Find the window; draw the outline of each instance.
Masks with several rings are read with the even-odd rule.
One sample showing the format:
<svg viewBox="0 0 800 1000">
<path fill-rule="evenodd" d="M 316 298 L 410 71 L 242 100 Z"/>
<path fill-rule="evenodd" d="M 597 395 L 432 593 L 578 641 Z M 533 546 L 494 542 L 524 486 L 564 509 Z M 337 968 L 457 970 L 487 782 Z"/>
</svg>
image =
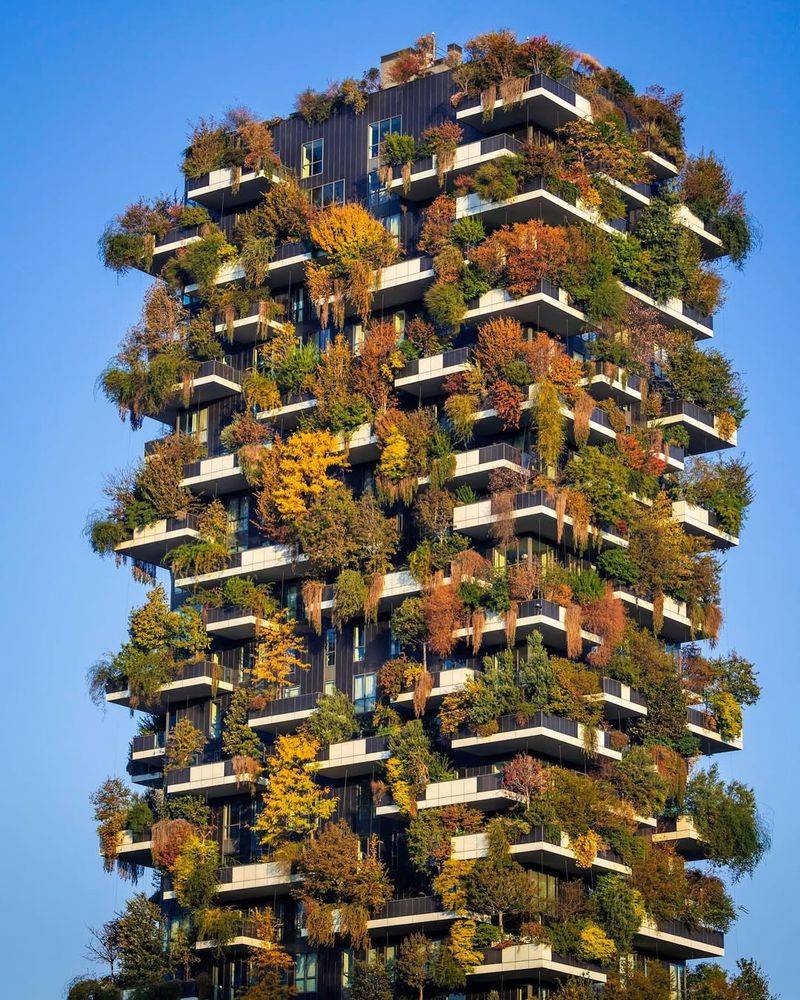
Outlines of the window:
<svg viewBox="0 0 800 1000">
<path fill-rule="evenodd" d="M 354 324 L 352 331 L 352 344 L 353 354 L 356 355 L 360 354 L 365 338 L 365 332 L 362 324 Z"/>
<path fill-rule="evenodd" d="M 390 658 L 397 658 L 401 655 L 402 649 L 402 645 L 399 639 L 395 638 L 394 633 L 390 634 L 389 655 Z"/>
<path fill-rule="evenodd" d="M 380 153 L 380 146 L 382 141 L 388 134 L 395 133 L 400 133 L 402 130 L 402 116 L 396 116 L 385 119 L 370 124 L 368 134 L 368 158 L 376 158 Z"/>
<path fill-rule="evenodd" d="M 310 952 L 303 954 L 298 954 L 295 958 L 295 986 L 298 993 L 316 993 L 317 989 L 317 952 Z"/>
<path fill-rule="evenodd" d="M 308 178 L 316 176 L 322 173 L 323 169 L 323 161 L 324 139 L 318 139 L 302 144 L 301 173 L 302 178 Z"/>
<path fill-rule="evenodd" d="M 336 644 L 337 630 L 334 628 L 327 628 L 325 632 L 324 644 L 323 677 L 325 694 L 330 694 L 334 692 L 336 687 Z"/>
<path fill-rule="evenodd" d="M 353 972 L 354 954 L 353 949 L 342 949 L 342 978 L 341 983 L 344 988 L 351 988 L 353 984 Z"/>
<path fill-rule="evenodd" d="M 389 234 L 399 243 L 400 234 L 401 214 L 392 214 L 381 219 L 381 223 Z"/>
<path fill-rule="evenodd" d="M 356 625 L 353 629 L 353 658 L 354 662 L 363 660 L 365 653 L 365 631 L 362 626 Z"/>
<path fill-rule="evenodd" d="M 227 506 L 227 527 L 230 543 L 234 552 L 239 552 L 247 547 L 249 539 L 249 497 L 235 497 L 229 500 Z"/>
<path fill-rule="evenodd" d="M 202 444 L 207 444 L 208 438 L 208 408 L 186 412 L 181 413 L 177 425 L 177 429 L 180 433 L 190 435 L 194 437 Z"/>
<path fill-rule="evenodd" d="M 368 203 L 370 207 L 376 207 L 391 201 L 393 197 L 392 193 L 383 185 L 377 170 L 373 170 L 368 173 Z"/>
<path fill-rule="evenodd" d="M 376 705 L 377 691 L 377 673 L 365 674 L 354 676 L 354 701 L 356 713 L 365 713 L 373 711 Z"/>
<path fill-rule="evenodd" d="M 289 315 L 293 324 L 297 325 L 303 323 L 305 316 L 305 289 L 302 285 L 297 288 L 292 289 L 289 300 Z"/>
<path fill-rule="evenodd" d="M 344 204 L 345 200 L 345 183 L 343 178 L 339 180 L 330 182 L 312 188 L 310 193 L 312 202 L 316 207 L 321 208 L 331 204 Z"/>
<path fill-rule="evenodd" d="M 317 347 L 320 353 L 324 352 L 330 344 L 332 339 L 330 328 L 319 330 L 316 334 Z"/>
<path fill-rule="evenodd" d="M 405 333 L 406 321 L 406 314 L 405 310 L 398 310 L 393 317 L 393 321 L 395 330 L 399 335 L 403 335 Z"/>
<path fill-rule="evenodd" d="M 298 616 L 298 611 L 300 599 L 300 592 L 297 585 L 290 585 L 286 588 L 285 597 L 285 605 L 288 616 L 291 620 L 296 620 Z"/>
</svg>

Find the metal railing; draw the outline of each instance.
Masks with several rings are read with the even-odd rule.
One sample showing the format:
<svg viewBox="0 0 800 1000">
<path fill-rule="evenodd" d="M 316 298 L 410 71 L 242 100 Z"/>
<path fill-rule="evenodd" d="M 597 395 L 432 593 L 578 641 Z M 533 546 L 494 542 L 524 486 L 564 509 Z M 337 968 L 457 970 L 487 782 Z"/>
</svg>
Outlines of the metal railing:
<svg viewBox="0 0 800 1000">
<path fill-rule="evenodd" d="M 392 899 L 374 913 L 373 919 L 382 920 L 415 916 L 443 912 L 445 907 L 437 896 L 419 896 L 406 898 Z"/>
<path fill-rule="evenodd" d="M 442 352 L 442 369 L 455 366 L 455 365 L 468 363 L 472 349 L 471 347 L 461 347 Z M 397 373 L 396 378 L 410 377 L 419 373 L 420 362 L 429 358 L 419 358 L 417 359 L 412 359 L 401 371 Z M 429 373 L 433 376 L 438 376 L 440 373 L 440 368 Z M 428 357 L 434 357 L 434 355 Z"/>
<path fill-rule="evenodd" d="M 270 702 L 262 709 L 251 709 L 247 715 L 251 719 L 267 717 L 277 715 L 291 714 L 316 708 L 318 698 L 322 696 L 322 692 L 313 692 L 295 696 L 276 699 Z"/>
<path fill-rule="evenodd" d="M 707 409 L 693 402 L 686 400 L 669 400 L 662 403 L 661 416 L 667 416 L 684 415 L 696 420 L 712 428 L 714 427 L 715 419 L 714 414 Z"/>
<path fill-rule="evenodd" d="M 712 315 L 705 315 L 698 310 L 682 302 L 681 310 L 683 315 L 688 318 L 701 325 L 713 330 L 714 320 Z"/>
<path fill-rule="evenodd" d="M 133 737 L 131 744 L 131 754 L 149 751 L 163 748 L 165 744 L 165 736 L 164 732 L 158 732 L 145 734 Z"/>
</svg>

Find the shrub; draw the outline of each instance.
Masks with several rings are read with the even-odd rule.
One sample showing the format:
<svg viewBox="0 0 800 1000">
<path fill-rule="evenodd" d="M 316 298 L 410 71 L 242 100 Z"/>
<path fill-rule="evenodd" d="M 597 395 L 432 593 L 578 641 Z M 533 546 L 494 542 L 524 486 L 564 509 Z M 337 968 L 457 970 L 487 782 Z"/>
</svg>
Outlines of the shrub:
<svg viewBox="0 0 800 1000">
<path fill-rule="evenodd" d="M 457 285 L 437 280 L 426 292 L 424 297 L 425 305 L 432 319 L 437 326 L 446 330 L 458 330 L 464 320 L 467 309 L 463 294 Z"/>
<path fill-rule="evenodd" d="M 359 727 L 353 702 L 344 692 L 335 691 L 329 694 L 320 695 L 317 700 L 317 707 L 304 725 L 312 737 L 323 747 L 333 743 L 343 742 L 357 735 Z"/>
</svg>

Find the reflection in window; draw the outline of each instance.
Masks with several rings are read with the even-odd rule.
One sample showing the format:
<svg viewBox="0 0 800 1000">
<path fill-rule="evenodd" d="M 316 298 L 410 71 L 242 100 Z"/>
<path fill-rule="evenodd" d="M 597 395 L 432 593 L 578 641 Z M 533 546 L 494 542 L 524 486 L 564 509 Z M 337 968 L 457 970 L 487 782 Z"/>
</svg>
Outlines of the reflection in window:
<svg viewBox="0 0 800 1000">
<path fill-rule="evenodd" d="M 380 146 L 382 141 L 389 134 L 402 132 L 402 116 L 394 116 L 370 124 L 368 135 L 368 158 L 376 158 L 380 153 Z"/>
<path fill-rule="evenodd" d="M 377 698 L 377 673 L 365 674 L 354 676 L 354 699 L 355 709 L 357 713 L 367 713 L 373 711 L 375 707 Z"/>
<path fill-rule="evenodd" d="M 311 199 L 313 204 L 320 209 L 332 204 L 344 204 L 345 200 L 345 184 L 344 179 L 341 179 L 320 185 L 311 189 Z"/>
<path fill-rule="evenodd" d="M 324 139 L 318 139 L 307 142 L 302 145 L 301 170 L 301 174 L 302 178 L 308 178 L 316 176 L 322 173 L 323 169 L 323 161 Z"/>
</svg>

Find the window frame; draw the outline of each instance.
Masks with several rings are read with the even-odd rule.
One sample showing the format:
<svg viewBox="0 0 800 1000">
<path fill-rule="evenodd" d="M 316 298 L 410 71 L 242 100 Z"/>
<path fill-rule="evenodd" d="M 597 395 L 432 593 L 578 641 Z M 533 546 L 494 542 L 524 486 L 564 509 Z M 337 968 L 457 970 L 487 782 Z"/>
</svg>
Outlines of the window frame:
<svg viewBox="0 0 800 1000">
<path fill-rule="evenodd" d="M 301 179 L 308 179 L 319 176 L 324 172 L 324 138 L 320 138 L 309 140 L 301 144 Z M 315 148 L 319 143 L 319 154 L 318 159 L 314 154 Z M 314 169 L 314 165 L 318 163 L 318 169 Z"/>
</svg>

